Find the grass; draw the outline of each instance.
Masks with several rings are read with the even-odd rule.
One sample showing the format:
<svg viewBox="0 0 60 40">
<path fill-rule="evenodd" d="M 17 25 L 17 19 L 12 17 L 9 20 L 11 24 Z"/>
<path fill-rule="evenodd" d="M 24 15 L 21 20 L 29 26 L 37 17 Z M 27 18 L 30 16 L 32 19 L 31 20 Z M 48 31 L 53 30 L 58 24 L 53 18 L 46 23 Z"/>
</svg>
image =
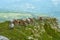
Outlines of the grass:
<svg viewBox="0 0 60 40">
<path fill-rule="evenodd" d="M 25 27 L 26 26 L 15 26 L 14 29 L 10 29 L 9 26 L 9 22 L 7 20 L 6 22 L 0 23 L 0 35 L 1 35 L 5 36 L 11 40 L 60 40 L 60 32 L 56 29 L 50 28 L 54 26 L 49 25 L 51 24 L 46 21 L 44 21 L 44 25 L 41 23 L 43 22 L 35 21 L 39 24 L 35 26 L 33 25 L 29 25 Z"/>
</svg>

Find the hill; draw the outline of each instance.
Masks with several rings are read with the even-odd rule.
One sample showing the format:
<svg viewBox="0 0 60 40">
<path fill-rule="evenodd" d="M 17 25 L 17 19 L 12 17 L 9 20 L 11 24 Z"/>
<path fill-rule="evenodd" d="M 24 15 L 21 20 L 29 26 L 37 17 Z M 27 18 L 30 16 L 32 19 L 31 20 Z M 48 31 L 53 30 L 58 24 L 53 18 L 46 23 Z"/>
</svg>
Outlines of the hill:
<svg viewBox="0 0 60 40">
<path fill-rule="evenodd" d="M 54 18 L 50 19 L 51 18 L 47 18 L 47 19 L 42 20 L 44 21 L 37 21 L 37 19 L 35 24 L 37 25 L 34 25 L 30 24 L 25 27 L 26 26 L 15 26 L 14 29 L 10 29 L 9 26 L 9 21 L 8 21 L 1 23 L 0 24 L 0 35 L 1 35 L 5 36 L 11 40 L 60 40 L 60 30 L 58 26 L 57 28 L 57 24 L 56 21 L 53 21 Z M 49 20 L 48 21 L 48 19 L 49 19 Z"/>
</svg>

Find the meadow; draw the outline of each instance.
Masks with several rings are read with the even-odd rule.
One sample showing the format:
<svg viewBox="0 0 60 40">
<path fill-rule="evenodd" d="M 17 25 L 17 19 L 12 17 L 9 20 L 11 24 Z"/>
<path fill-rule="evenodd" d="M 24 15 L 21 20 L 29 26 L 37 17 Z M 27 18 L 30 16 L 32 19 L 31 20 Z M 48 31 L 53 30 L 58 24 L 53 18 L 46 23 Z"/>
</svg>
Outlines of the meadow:
<svg viewBox="0 0 60 40">
<path fill-rule="evenodd" d="M 35 25 L 31 24 L 30 24 L 26 26 L 16 26 L 12 29 L 9 28 L 9 21 L 7 21 L 0 23 L 0 35 L 1 35 L 5 36 L 11 40 L 60 40 L 60 28 L 58 27 L 58 23 L 56 18 L 52 18 L 48 17 L 49 18 L 44 18 L 43 22 L 42 20 L 38 21 L 35 19 L 34 18 L 35 22 Z"/>
</svg>

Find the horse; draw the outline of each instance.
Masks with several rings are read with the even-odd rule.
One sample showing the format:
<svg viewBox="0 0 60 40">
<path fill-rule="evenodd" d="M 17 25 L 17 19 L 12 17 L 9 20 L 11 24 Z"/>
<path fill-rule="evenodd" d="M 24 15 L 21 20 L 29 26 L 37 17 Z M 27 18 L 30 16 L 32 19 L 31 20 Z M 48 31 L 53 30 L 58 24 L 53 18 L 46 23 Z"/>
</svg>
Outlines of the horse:
<svg viewBox="0 0 60 40">
<path fill-rule="evenodd" d="M 28 18 L 27 20 L 26 18 L 26 23 L 29 24 L 33 24 L 34 23 L 34 19 L 32 18 Z"/>
</svg>

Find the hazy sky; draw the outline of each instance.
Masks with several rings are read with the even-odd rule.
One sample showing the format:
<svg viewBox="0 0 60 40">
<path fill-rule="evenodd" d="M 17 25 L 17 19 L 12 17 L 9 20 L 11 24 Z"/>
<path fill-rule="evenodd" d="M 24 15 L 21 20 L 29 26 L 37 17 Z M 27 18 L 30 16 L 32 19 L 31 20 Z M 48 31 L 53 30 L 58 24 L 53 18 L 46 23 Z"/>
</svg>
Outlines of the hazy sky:
<svg viewBox="0 0 60 40">
<path fill-rule="evenodd" d="M 35 12 L 35 13 L 32 13 L 34 15 L 36 12 L 38 15 L 41 16 L 41 13 L 42 15 L 47 15 L 52 17 L 57 17 L 58 19 L 60 19 L 60 0 L 0 0 L 0 12 L 7 12 L 7 11 L 10 11 L 10 12 L 20 12 L 21 11 L 25 13 L 25 12 Z M 3 15 L 5 15 L 5 16 L 2 16 L 2 13 L 0 13 L 0 19 L 1 19 L 1 16 L 4 21 L 6 17 L 7 18 L 7 14 L 6 13 L 3 13 Z M 11 18 L 12 18 L 12 16 L 15 17 L 16 15 L 12 15 L 11 13 L 10 14 L 8 13 L 8 20 L 10 16 L 9 15 L 11 15 Z M 19 17 L 16 17 L 16 18 L 19 18 Z M 19 14 L 21 14 L 19 13 Z M 38 14 L 38 13 L 40 13 Z M 40 15 L 39 14 L 40 14 Z M 3 17 L 4 17 L 4 18 Z"/>
<path fill-rule="evenodd" d="M 4 10 L 13 11 L 17 11 L 17 12 L 21 11 L 25 11 L 30 12 L 28 11 L 33 12 L 43 12 L 44 13 L 53 12 L 57 11 L 58 13 L 60 10 L 60 0 L 0 0 L 0 10 L 6 11 Z"/>
</svg>

